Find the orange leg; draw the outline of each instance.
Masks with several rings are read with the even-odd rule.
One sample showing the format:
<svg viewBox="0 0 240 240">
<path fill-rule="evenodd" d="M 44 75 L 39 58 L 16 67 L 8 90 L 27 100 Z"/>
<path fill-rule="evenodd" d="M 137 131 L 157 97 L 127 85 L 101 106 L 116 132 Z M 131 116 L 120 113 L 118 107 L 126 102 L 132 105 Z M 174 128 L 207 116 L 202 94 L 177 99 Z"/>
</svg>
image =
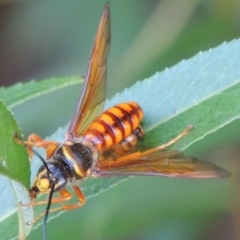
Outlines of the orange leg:
<svg viewBox="0 0 240 240">
<path fill-rule="evenodd" d="M 75 193 L 79 201 L 79 202 L 71 204 L 63 205 L 59 207 L 54 208 L 49 210 L 50 213 L 53 212 L 64 210 L 72 210 L 80 207 L 84 205 L 86 202 L 85 198 L 78 186 L 72 186 Z M 51 202 L 52 204 L 56 203 L 60 203 L 68 201 L 72 198 L 72 197 L 71 193 L 64 189 L 60 191 L 59 192 L 60 196 L 58 197 L 54 197 Z M 44 201 L 40 201 L 32 202 L 28 204 L 21 204 L 24 206 L 32 206 L 46 204 L 49 202 L 46 200 Z M 28 225 L 31 225 L 38 221 L 41 217 L 45 216 L 46 212 L 44 212 L 40 214 L 30 222 L 28 222 Z"/>
<path fill-rule="evenodd" d="M 30 157 L 32 158 L 33 154 L 34 154 L 32 148 L 33 147 L 41 147 L 45 149 L 46 149 L 46 155 L 47 159 L 50 159 L 53 155 L 55 151 L 58 146 L 58 143 L 54 141 L 50 141 L 42 139 L 41 137 L 35 134 L 30 134 L 27 141 L 23 141 L 19 139 L 17 135 L 15 133 L 14 138 L 15 142 L 18 144 L 24 145 L 26 146 Z"/>
<path fill-rule="evenodd" d="M 188 134 L 193 128 L 193 126 L 191 125 L 189 126 L 181 133 L 176 137 L 167 143 L 162 145 L 157 148 L 161 149 L 165 149 L 170 146 L 174 144 L 180 140 L 182 138 Z"/>
<path fill-rule="evenodd" d="M 169 142 L 154 148 L 148 150 L 143 152 L 143 153 L 141 154 L 146 155 L 150 154 L 156 151 L 163 150 L 174 144 L 180 140 L 182 138 L 188 134 L 193 128 L 193 126 L 189 125 L 191 126 L 189 126 L 181 133 L 176 137 L 173 139 L 169 141 Z"/>
</svg>

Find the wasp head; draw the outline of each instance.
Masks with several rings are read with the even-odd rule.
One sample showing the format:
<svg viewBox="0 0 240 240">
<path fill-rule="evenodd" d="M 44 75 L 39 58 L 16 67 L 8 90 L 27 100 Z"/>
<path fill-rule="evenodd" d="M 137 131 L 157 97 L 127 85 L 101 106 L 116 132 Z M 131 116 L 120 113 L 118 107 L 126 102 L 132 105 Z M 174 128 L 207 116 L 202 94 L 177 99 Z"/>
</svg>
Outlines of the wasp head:
<svg viewBox="0 0 240 240">
<path fill-rule="evenodd" d="M 58 162 L 47 162 L 47 163 L 41 166 L 34 181 L 32 188 L 29 190 L 30 196 L 32 199 L 36 199 L 36 197 L 40 194 L 49 193 L 52 189 L 53 184 L 54 186 L 54 192 L 60 191 L 62 189 L 66 187 L 68 176 L 66 170 L 63 165 L 56 163 Z"/>
</svg>

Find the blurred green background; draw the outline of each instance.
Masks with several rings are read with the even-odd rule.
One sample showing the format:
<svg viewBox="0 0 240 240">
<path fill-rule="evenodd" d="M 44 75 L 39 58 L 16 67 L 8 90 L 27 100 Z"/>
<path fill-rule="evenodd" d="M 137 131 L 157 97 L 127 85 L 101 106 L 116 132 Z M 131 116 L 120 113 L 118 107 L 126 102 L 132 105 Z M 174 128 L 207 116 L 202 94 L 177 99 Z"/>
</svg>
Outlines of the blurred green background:
<svg viewBox="0 0 240 240">
<path fill-rule="evenodd" d="M 214 162 L 231 171 L 234 176 L 227 180 L 184 180 L 147 177 L 135 177 L 126 181 L 98 196 L 88 200 L 83 208 L 65 213 L 47 224 L 48 239 L 144 239 L 185 240 L 215 239 L 222 240 L 240 240 L 240 197 L 239 184 L 240 168 L 239 159 L 240 133 L 236 134 L 240 126 L 240 121 L 235 121 L 217 132 L 206 137 L 188 149 L 187 153 Z M 198 53 L 240 36 L 240 0 L 183 0 L 179 1 L 167 0 L 143 0 L 121 1 L 111 0 L 112 42 L 108 66 L 108 98 L 137 82 L 156 73 Z M 22 1 L 2 1 L 0 3 L 0 85 L 7 86 L 16 82 L 70 75 L 84 75 L 96 31 L 105 1 L 82 0 Z M 38 98 L 12 109 L 25 135 L 34 132 L 44 137 L 50 135 L 60 127 L 68 123 L 75 107 L 80 90 L 72 87 L 47 95 L 43 98 Z M 42 239 L 41 227 L 32 232 L 28 239 Z"/>
</svg>

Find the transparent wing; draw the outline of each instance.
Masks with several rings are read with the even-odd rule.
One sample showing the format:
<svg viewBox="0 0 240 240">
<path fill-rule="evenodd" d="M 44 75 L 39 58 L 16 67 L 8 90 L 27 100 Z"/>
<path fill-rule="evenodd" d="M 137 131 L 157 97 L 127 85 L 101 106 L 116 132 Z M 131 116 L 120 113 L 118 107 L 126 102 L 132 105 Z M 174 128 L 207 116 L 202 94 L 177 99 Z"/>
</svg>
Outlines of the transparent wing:
<svg viewBox="0 0 240 240">
<path fill-rule="evenodd" d="M 150 175 L 170 177 L 181 178 L 225 178 L 230 176 L 231 174 L 227 171 L 211 163 L 199 160 L 195 158 L 190 157 L 186 157 L 179 151 L 171 151 L 167 150 L 163 151 L 155 148 L 142 152 L 136 152 L 119 158 L 115 160 L 98 161 L 94 169 L 92 169 L 92 176 L 95 177 L 123 176 L 144 175 Z"/>
<path fill-rule="evenodd" d="M 103 12 L 96 36 L 90 59 L 82 91 L 79 99 L 78 104 L 72 119 L 69 126 L 67 133 L 67 139 L 72 139 L 80 134 L 81 131 L 102 112 L 104 106 L 104 102 L 106 93 L 107 67 L 107 60 L 110 44 L 110 13 L 109 4 L 107 3 L 104 8 Z"/>
</svg>

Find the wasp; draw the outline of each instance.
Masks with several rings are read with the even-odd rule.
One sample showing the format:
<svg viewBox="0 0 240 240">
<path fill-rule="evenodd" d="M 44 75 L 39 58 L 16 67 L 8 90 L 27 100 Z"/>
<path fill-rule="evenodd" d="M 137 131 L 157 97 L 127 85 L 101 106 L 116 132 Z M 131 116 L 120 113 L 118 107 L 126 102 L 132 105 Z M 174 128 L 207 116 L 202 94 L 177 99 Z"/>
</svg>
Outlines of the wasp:
<svg viewBox="0 0 240 240">
<path fill-rule="evenodd" d="M 138 143 L 145 133 L 140 124 L 144 115 L 143 111 L 137 102 L 131 102 L 121 103 L 114 106 L 103 112 L 105 96 L 106 96 L 107 70 L 107 59 L 111 40 L 110 27 L 110 14 L 109 3 L 107 3 L 104 8 L 96 36 L 89 63 L 84 83 L 76 109 L 68 128 L 64 142 L 60 142 L 45 140 L 35 134 L 31 134 L 26 141 L 22 141 L 15 137 L 17 142 L 26 146 L 29 152 L 30 157 L 34 154 L 33 147 L 44 148 L 46 152 L 46 160 L 39 155 L 43 163 L 38 172 L 32 187 L 29 191 L 32 201 L 26 205 L 30 206 L 44 204 L 48 206 L 46 211 L 35 218 L 30 224 L 34 223 L 40 218 L 45 215 L 45 220 L 48 213 L 63 210 L 70 210 L 78 208 L 84 205 L 86 201 L 84 195 L 79 187 L 79 182 L 88 177 L 96 177 L 127 176 L 140 175 L 161 176 L 179 178 L 223 178 L 231 176 L 229 172 L 213 164 L 196 159 L 192 157 L 185 157 L 182 152 L 175 150 L 167 150 L 168 147 L 178 141 L 187 134 L 192 129 L 191 125 L 176 137 L 167 143 L 157 147 L 141 149 Z M 66 188 L 67 184 L 70 184 L 78 200 L 77 203 L 67 203 L 73 196 Z M 48 200 L 44 201 L 36 201 L 39 194 L 49 194 Z M 50 204 L 63 203 L 60 207 L 54 208 L 49 210 Z M 53 196 L 53 192 L 58 192 L 60 196 Z"/>
</svg>

